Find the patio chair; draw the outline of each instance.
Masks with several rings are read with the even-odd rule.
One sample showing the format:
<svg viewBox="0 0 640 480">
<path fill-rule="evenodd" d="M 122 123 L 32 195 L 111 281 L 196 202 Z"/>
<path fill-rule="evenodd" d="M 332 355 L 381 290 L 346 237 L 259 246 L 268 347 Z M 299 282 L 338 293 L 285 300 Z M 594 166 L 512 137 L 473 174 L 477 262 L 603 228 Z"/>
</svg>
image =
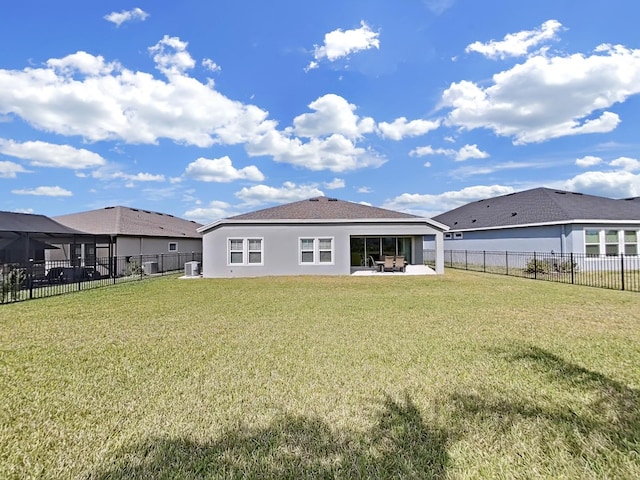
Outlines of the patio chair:
<svg viewBox="0 0 640 480">
<path fill-rule="evenodd" d="M 395 259 L 395 268 L 400 271 L 405 272 L 406 265 L 405 262 L 405 257 L 403 256 L 396 256 Z"/>
<path fill-rule="evenodd" d="M 385 256 L 384 259 L 383 271 L 395 271 L 396 267 L 395 261 L 395 257 L 393 256 Z"/>
</svg>

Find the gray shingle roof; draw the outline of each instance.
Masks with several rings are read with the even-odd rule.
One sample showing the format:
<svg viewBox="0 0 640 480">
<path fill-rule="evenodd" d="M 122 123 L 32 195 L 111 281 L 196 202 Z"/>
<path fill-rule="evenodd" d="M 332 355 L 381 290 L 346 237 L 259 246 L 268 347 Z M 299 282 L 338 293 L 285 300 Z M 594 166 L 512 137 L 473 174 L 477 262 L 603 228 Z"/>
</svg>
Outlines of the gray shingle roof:
<svg viewBox="0 0 640 480">
<path fill-rule="evenodd" d="M 67 235 L 86 234 L 61 224 L 43 215 L 18 213 L 10 212 L 0 211 L 0 232 L 42 233 L 45 234 Z"/>
<path fill-rule="evenodd" d="M 616 199 L 545 188 L 536 188 L 525 191 L 473 202 L 436 216 L 434 220 L 449 226 L 453 230 L 463 230 L 542 223 L 560 223 L 577 220 L 591 220 L 640 221 L 640 202 L 636 199 Z"/>
<path fill-rule="evenodd" d="M 95 234 L 100 234 L 134 236 L 148 236 L 194 238 L 201 238 L 201 234 L 195 231 L 201 224 L 167 214 L 120 206 L 115 206 L 89 211 L 54 217 L 55 220 L 67 226 Z"/>
<path fill-rule="evenodd" d="M 414 215 L 350 202 L 327 197 L 316 197 L 308 199 L 230 217 L 233 220 L 330 220 L 373 219 L 414 218 L 421 218 Z"/>
</svg>

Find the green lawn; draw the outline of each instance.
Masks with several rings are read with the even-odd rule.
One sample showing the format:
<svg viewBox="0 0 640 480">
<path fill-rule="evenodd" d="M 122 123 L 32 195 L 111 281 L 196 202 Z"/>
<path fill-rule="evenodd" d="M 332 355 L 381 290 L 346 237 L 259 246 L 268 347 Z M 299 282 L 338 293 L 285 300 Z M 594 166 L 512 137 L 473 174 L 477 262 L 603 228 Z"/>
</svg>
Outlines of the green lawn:
<svg viewBox="0 0 640 480">
<path fill-rule="evenodd" d="M 314 277 L 219 280 L 183 280 L 165 277 L 0 307 L 0 478 L 296 478 L 640 478 L 640 294 L 450 270 L 446 276 Z"/>
</svg>

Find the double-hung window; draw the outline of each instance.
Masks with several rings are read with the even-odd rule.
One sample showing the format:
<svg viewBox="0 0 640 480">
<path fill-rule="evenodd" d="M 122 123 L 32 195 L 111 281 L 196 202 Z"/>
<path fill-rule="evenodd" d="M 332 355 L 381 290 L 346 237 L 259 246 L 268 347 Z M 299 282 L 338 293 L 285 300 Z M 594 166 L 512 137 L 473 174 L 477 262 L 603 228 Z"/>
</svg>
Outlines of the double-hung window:
<svg viewBox="0 0 640 480">
<path fill-rule="evenodd" d="M 600 234 L 599 230 L 585 230 L 585 252 L 587 256 L 591 257 L 595 257 L 599 256 L 600 252 Z"/>
<path fill-rule="evenodd" d="M 315 265 L 328 264 L 333 264 L 334 260 L 334 238 L 323 237 L 321 238 L 300 238 L 299 245 L 299 258 L 301 264 L 311 264 Z"/>
<path fill-rule="evenodd" d="M 625 255 L 631 255 L 635 256 L 638 255 L 638 235 L 636 231 L 630 230 L 624 230 Z"/>
<path fill-rule="evenodd" d="M 617 230 L 605 230 L 605 252 L 607 256 L 617 256 L 619 253 L 619 238 Z"/>
<path fill-rule="evenodd" d="M 228 238 L 228 261 L 229 265 L 263 265 L 263 238 Z"/>
</svg>

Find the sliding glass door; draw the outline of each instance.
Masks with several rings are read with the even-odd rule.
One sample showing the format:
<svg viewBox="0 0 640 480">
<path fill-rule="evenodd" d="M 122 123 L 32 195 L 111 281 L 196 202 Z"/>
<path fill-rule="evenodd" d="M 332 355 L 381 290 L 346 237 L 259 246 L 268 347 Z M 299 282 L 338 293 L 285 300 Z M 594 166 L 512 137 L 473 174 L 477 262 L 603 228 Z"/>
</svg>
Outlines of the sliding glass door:
<svg viewBox="0 0 640 480">
<path fill-rule="evenodd" d="M 394 256 L 400 255 L 404 256 L 406 261 L 412 263 L 412 237 L 351 237 L 351 266 L 371 266 L 370 261 L 371 257 L 374 261 L 381 260 L 385 255 Z"/>
</svg>

